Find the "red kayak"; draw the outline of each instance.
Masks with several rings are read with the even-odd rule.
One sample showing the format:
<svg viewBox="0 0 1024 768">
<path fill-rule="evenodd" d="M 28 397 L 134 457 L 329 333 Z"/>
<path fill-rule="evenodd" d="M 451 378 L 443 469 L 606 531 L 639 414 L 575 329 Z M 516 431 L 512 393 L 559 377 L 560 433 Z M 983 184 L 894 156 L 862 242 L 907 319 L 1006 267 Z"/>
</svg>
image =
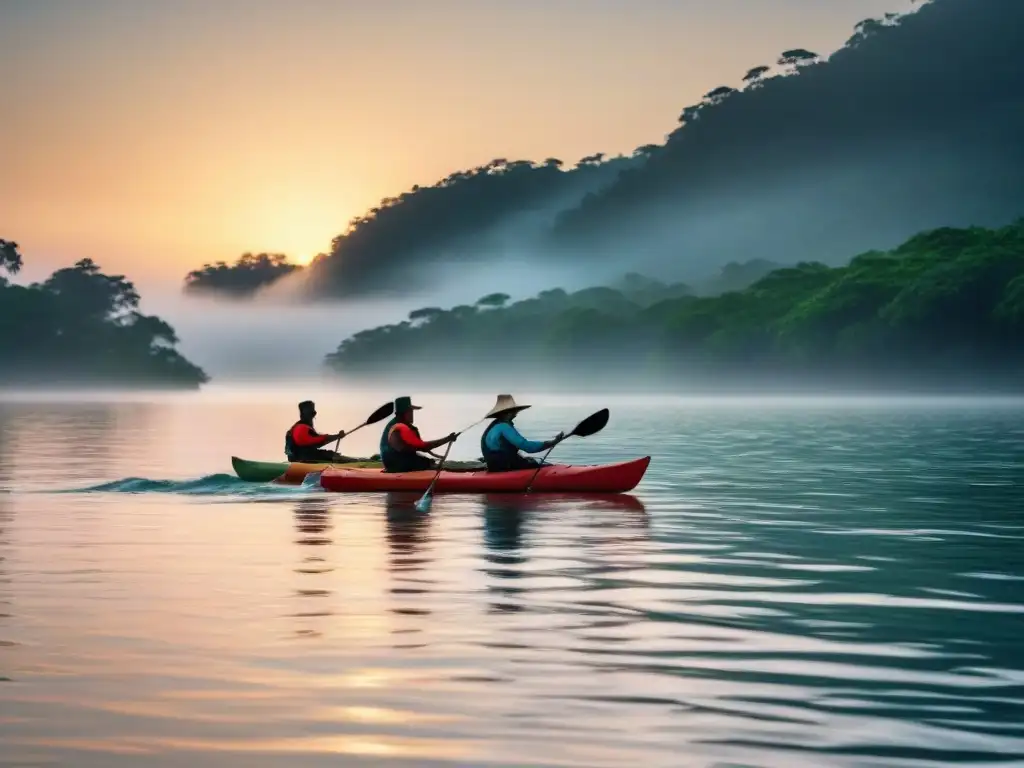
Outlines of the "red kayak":
<svg viewBox="0 0 1024 768">
<path fill-rule="evenodd" d="M 650 462 L 650 456 L 615 464 L 583 466 L 555 465 L 546 466 L 540 470 L 530 488 L 531 492 L 558 493 L 562 492 L 625 493 L 635 488 L 642 478 Z M 323 471 L 319 482 L 325 490 L 337 492 L 366 492 L 425 491 L 436 474 L 433 470 L 402 473 L 387 473 L 380 469 L 333 467 Z M 434 488 L 434 493 L 524 493 L 536 470 L 519 470 L 508 472 L 471 471 L 467 472 L 442 471 Z"/>
</svg>

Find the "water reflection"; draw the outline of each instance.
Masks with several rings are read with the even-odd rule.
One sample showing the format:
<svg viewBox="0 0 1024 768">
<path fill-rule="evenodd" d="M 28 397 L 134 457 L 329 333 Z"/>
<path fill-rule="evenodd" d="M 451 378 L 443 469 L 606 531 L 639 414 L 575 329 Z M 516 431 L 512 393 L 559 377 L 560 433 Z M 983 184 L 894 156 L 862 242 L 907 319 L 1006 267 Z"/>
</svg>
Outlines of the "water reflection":
<svg viewBox="0 0 1024 768">
<path fill-rule="evenodd" d="M 295 591 L 296 596 L 306 601 L 292 617 L 300 620 L 300 626 L 295 630 L 295 634 L 302 637 L 322 637 L 322 621 L 333 614 L 330 608 L 325 606 L 325 602 L 332 594 L 331 590 L 325 588 L 325 575 L 335 570 L 328 558 L 328 546 L 333 543 L 330 533 L 333 529 L 329 501 L 323 497 L 314 496 L 300 501 L 295 506 L 293 514 L 297 537 L 294 542 L 301 547 L 299 564 L 292 570 L 300 576 L 299 585 Z"/>
<path fill-rule="evenodd" d="M 0 488 L 7 486 L 12 478 L 21 474 L 23 468 L 44 470 L 41 480 L 47 483 L 52 482 L 52 474 L 47 469 L 52 466 L 54 457 L 59 457 L 62 473 L 65 477 L 94 475 L 110 477 L 117 473 L 118 447 L 130 454 L 137 453 L 136 444 L 147 428 L 147 408 L 138 405 L 49 403 L 0 402 Z M 44 441 L 38 435 L 47 435 Z"/>
<path fill-rule="evenodd" d="M 385 494 L 386 537 L 388 552 L 388 568 L 391 579 L 389 609 L 392 614 L 402 619 L 393 626 L 392 634 L 397 635 L 391 647 L 406 650 L 426 647 L 427 643 L 420 639 L 429 628 L 430 597 L 436 586 L 436 580 L 429 575 L 431 563 L 429 552 L 433 515 L 416 513 L 414 505 L 419 494 L 399 493 Z"/>
<path fill-rule="evenodd" d="M 755 408 L 739 412 L 685 410 L 677 427 L 663 410 L 619 419 L 623 433 L 586 442 L 587 460 L 613 460 L 629 450 L 621 440 L 665 447 L 634 496 L 438 496 L 430 516 L 414 514 L 416 495 L 269 493 L 227 482 L 215 493 L 21 494 L 54 476 L 23 428 L 0 456 L 0 475 L 13 471 L 15 493 L 0 500 L 0 576 L 15 579 L 16 601 L 1 605 L 0 640 L 19 643 L 0 650 L 0 703 L 0 764 L 99 766 L 137 764 L 247 766 L 357 764 L 561 766 L 565 768 L 702 765 L 882 767 L 1010 764 L 1024 742 L 1024 671 L 1019 628 L 1024 615 L 1020 476 L 1024 415 L 871 415 L 768 418 Z M 121 425 L 108 438 L 139 451 L 129 475 L 163 459 L 153 477 L 197 477 L 244 439 L 253 456 L 277 453 L 279 411 L 249 405 L 199 411 L 185 402 L 156 415 L 148 441 Z M 231 439 L 194 442 L 195 430 Z M 0 583 L 0 601 L 12 600 L 10 583 Z"/>
<path fill-rule="evenodd" d="M 524 546 L 524 538 L 536 534 L 538 539 L 544 538 L 544 529 L 550 527 L 546 537 L 550 540 L 561 538 L 565 525 L 578 526 L 583 529 L 583 535 L 577 538 L 576 556 L 581 557 L 587 542 L 621 546 L 618 555 L 622 556 L 621 545 L 647 540 L 649 521 L 643 503 L 636 497 L 627 495 L 579 494 L 486 494 L 481 497 L 485 551 L 484 556 L 485 565 L 481 570 L 488 578 L 487 591 L 495 597 L 488 607 L 490 613 L 517 613 L 526 610 L 525 595 L 530 590 L 522 584 L 523 576 L 531 572 L 528 544 Z"/>
<path fill-rule="evenodd" d="M 488 576 L 487 591 L 493 598 L 489 603 L 488 613 L 517 613 L 524 610 L 524 605 L 520 598 L 526 590 L 516 583 L 521 579 L 522 569 L 528 561 L 523 549 L 524 524 L 530 508 L 537 509 L 532 501 L 517 501 L 515 496 L 489 498 L 485 497 L 483 510 L 485 551 L 483 556 L 486 564 L 481 570 Z"/>
<path fill-rule="evenodd" d="M 0 651 L 6 647 L 10 647 L 14 644 L 5 636 L 6 632 L 7 620 L 11 619 L 12 597 L 10 587 L 12 579 L 8 572 L 7 564 L 10 554 L 13 550 L 11 528 L 14 521 L 14 510 L 6 491 L 0 488 Z M 0 684 L 7 678 L 0 672 Z M 4 670 L 8 666 L 0 662 L 0 670 Z"/>
</svg>

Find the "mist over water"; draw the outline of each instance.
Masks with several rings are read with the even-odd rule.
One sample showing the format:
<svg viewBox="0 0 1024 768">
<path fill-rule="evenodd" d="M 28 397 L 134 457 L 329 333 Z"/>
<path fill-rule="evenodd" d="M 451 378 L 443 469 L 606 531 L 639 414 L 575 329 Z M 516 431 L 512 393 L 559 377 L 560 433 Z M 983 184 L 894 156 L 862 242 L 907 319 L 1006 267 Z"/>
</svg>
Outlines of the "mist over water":
<svg viewBox="0 0 1024 768">
<path fill-rule="evenodd" d="M 474 303 L 483 296 L 498 291 L 509 294 L 514 302 L 554 286 L 577 291 L 621 276 L 616 267 L 584 269 L 561 259 L 545 259 L 543 253 L 509 247 L 500 263 L 442 263 L 410 270 L 407 290 L 342 300 L 310 300 L 303 297 L 303 286 L 316 273 L 291 275 L 259 292 L 253 299 L 236 300 L 161 293 L 146 296 L 145 309 L 168 319 L 179 335 L 182 353 L 217 379 L 239 380 L 261 378 L 276 380 L 321 376 L 323 359 L 345 338 L 367 328 L 400 322 L 414 309 L 429 306 L 449 307 Z"/>
</svg>

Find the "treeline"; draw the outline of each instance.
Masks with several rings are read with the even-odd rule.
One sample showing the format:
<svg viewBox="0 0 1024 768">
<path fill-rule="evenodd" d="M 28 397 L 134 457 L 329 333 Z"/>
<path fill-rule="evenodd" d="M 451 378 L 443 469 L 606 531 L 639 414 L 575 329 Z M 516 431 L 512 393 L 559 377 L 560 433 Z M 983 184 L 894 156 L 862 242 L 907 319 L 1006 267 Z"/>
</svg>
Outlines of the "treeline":
<svg viewBox="0 0 1024 768">
<path fill-rule="evenodd" d="M 710 88 L 702 100 L 684 108 L 664 143 L 638 147 L 631 157 L 609 158 L 598 152 L 569 169 L 556 157 L 540 162 L 499 159 L 383 200 L 332 240 L 330 251 L 313 266 L 305 288 L 315 296 L 342 297 L 430 284 L 436 262 L 500 263 L 513 248 L 586 264 L 622 258 L 643 259 L 642 270 L 685 280 L 754 249 L 768 260 L 790 262 L 808 251 L 824 263 L 837 264 L 848 255 L 945 222 L 1001 223 L 1024 208 L 1024 112 L 1024 49 L 1018 44 L 1024 9 L 1020 0 L 931 0 L 910 13 L 862 21 L 843 47 L 827 58 L 798 47 L 736 75 L 735 82 Z M 251 296 L 255 272 L 244 264 L 216 266 L 190 282 L 220 293 Z M 288 273 L 282 268 L 259 270 L 259 286 Z"/>
<path fill-rule="evenodd" d="M 651 224 L 645 215 L 635 228 L 629 222 L 669 202 L 684 245 L 687 216 L 709 198 L 757 185 L 784 197 L 775 210 L 777 224 L 789 224 L 804 202 L 798 190 L 818 184 L 833 197 L 805 204 L 823 217 L 806 222 L 825 236 L 818 239 L 835 247 L 839 232 L 853 234 L 869 220 L 876 231 L 896 218 L 944 220 L 979 210 L 1000 222 L 1024 209 L 1024 145 L 1018 140 L 1024 125 L 1019 105 L 1024 97 L 1024 49 L 1020 47 L 1019 30 L 1024 23 L 1024 4 L 1014 0 L 931 0 L 909 14 L 891 14 L 859 23 L 847 43 L 826 59 L 802 48 L 785 51 L 773 62 L 763 62 L 732 83 L 710 89 L 700 101 L 681 110 L 677 126 L 643 166 L 620 175 L 616 184 L 591 196 L 561 216 L 556 228 L 560 242 L 600 244 L 611 230 L 645 231 Z M 828 174 L 846 174 L 842 184 L 828 186 Z M 969 180 L 970 192 L 957 186 Z"/>
<path fill-rule="evenodd" d="M 345 231 L 333 239 L 328 253 L 320 255 L 309 267 L 314 277 L 304 285 L 311 297 L 346 297 L 408 282 L 409 272 L 430 261 L 458 254 L 493 253 L 507 236 L 519 241 L 528 234 L 547 235 L 557 212 L 579 202 L 586 193 L 613 181 L 620 169 L 636 164 L 641 156 L 606 159 L 602 153 L 583 158 L 570 169 L 557 157 L 539 162 L 499 158 L 474 168 L 453 173 L 431 185 L 417 185 L 394 197 L 384 198 L 374 208 L 350 220 Z M 300 267 L 278 254 L 245 254 L 233 264 L 221 261 L 190 272 L 184 280 L 184 291 L 195 294 L 216 294 L 245 299 Z M 494 230 L 499 224 L 508 225 L 508 235 Z"/>
<path fill-rule="evenodd" d="M 209 380 L 205 373 L 177 352 L 178 339 L 173 328 L 159 317 L 143 314 L 138 310 L 140 298 L 133 284 L 121 275 L 107 275 L 90 259 L 82 259 L 69 268 L 58 269 L 44 282 L 27 286 L 14 284 L 6 276 L 18 274 L 24 262 L 16 243 L 0 239 L 0 384 L 110 385 L 196 387 Z"/>
<path fill-rule="evenodd" d="M 196 295 L 205 294 L 236 298 L 250 298 L 261 289 L 270 285 L 285 276 L 302 269 L 300 265 L 289 262 L 286 255 L 262 253 L 257 254 L 245 253 L 232 264 L 222 261 L 204 264 L 202 268 L 188 272 L 184 282 L 184 292 Z"/>
<path fill-rule="evenodd" d="M 343 341 L 325 364 L 347 377 L 394 374 L 461 383 L 494 375 L 515 381 L 521 372 L 576 381 L 626 379 L 679 385 L 742 386 L 768 381 L 796 383 L 926 384 L 930 386 L 987 385 L 1021 387 L 1024 377 L 1024 222 L 1001 228 L 935 229 L 913 237 L 894 250 L 862 253 L 840 268 L 810 261 L 772 271 L 743 289 L 702 297 L 683 284 L 669 285 L 633 274 L 619 284 L 571 293 L 556 289 L 513 303 L 501 292 L 487 296 L 472 306 L 418 309 L 403 322 L 362 331 Z"/>
</svg>

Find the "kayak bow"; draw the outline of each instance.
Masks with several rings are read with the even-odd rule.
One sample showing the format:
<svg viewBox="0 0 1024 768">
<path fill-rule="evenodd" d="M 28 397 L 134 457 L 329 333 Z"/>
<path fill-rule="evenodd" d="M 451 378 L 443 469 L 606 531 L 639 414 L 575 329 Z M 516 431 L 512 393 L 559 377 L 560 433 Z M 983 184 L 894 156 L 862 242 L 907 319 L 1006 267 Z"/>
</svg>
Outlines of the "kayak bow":
<svg viewBox="0 0 1024 768">
<path fill-rule="evenodd" d="M 286 473 L 299 475 L 299 484 L 306 473 L 321 471 L 332 465 L 325 463 L 301 463 L 252 461 L 233 456 L 231 460 L 234 471 L 241 480 L 251 482 L 270 482 L 280 477 Z M 378 461 L 372 461 L 368 459 L 356 459 L 342 464 L 337 464 L 333 466 L 347 466 L 381 468 L 382 464 Z"/>
</svg>

